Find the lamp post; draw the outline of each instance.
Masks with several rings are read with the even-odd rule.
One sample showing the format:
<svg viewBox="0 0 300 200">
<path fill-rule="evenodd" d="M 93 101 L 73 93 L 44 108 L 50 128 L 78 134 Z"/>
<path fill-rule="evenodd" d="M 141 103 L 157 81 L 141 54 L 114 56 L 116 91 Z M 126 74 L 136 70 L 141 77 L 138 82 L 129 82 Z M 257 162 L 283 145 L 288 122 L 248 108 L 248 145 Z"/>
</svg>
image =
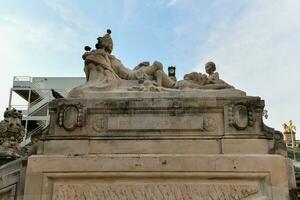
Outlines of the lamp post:
<svg viewBox="0 0 300 200">
<path fill-rule="evenodd" d="M 176 81 L 176 67 L 174 66 L 169 66 L 168 69 L 168 75 L 172 80 Z"/>
</svg>

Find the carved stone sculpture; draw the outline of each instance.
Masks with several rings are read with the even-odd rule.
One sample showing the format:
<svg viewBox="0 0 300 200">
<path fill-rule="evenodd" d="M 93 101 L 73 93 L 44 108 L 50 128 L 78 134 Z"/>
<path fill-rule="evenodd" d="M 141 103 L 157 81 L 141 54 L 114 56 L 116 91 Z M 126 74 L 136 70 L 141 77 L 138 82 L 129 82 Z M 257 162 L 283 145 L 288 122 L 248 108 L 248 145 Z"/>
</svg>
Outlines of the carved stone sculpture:
<svg viewBox="0 0 300 200">
<path fill-rule="evenodd" d="M 25 130 L 23 126 L 21 124 L 22 114 L 15 109 L 11 109 L 11 110 L 7 109 L 4 114 L 4 118 L 5 119 L 0 122 L 0 154 L 2 158 L 16 158 L 21 156 L 21 150 L 19 146 L 19 144 L 22 140 L 25 135 Z"/>
<path fill-rule="evenodd" d="M 235 89 L 220 79 L 215 63 L 209 62 L 205 65 L 205 74 L 194 72 L 184 75 L 184 80 L 176 81 L 163 72 L 163 65 L 157 61 L 151 63 L 147 61 L 141 63 L 131 70 L 125 67 L 117 58 L 112 55 L 113 45 L 110 30 L 103 37 L 99 37 L 95 49 L 86 46 L 83 57 L 86 76 L 86 83 L 72 90 L 68 97 L 55 99 L 48 104 L 50 119 L 49 126 L 42 134 L 39 141 L 39 135 L 32 137 L 33 144 L 29 152 L 24 200 L 43 199 L 63 200 L 68 199 L 114 199 L 143 200 L 220 199 L 232 200 L 243 199 L 257 199 L 290 200 L 289 193 L 296 191 L 292 162 L 286 158 L 286 148 L 280 133 L 263 125 L 264 100 L 256 96 L 247 96 L 245 92 Z"/>
<path fill-rule="evenodd" d="M 232 88 L 234 87 L 228 84 L 224 81 L 220 79 L 219 80 L 219 75 L 216 71 L 216 67 L 215 63 L 211 62 L 206 63 L 205 68 L 207 75 L 200 73 L 194 72 L 187 74 L 184 76 L 184 80 L 180 81 L 179 81 L 175 84 L 175 88 L 180 89 L 188 89 L 186 88 L 193 89 L 221 89 Z"/>
<path fill-rule="evenodd" d="M 185 75 L 183 80 L 176 82 L 173 78 L 168 76 L 163 70 L 163 66 L 161 62 L 155 61 L 151 66 L 149 61 L 142 62 L 132 70 L 124 66 L 121 61 L 111 54 L 113 50 L 113 41 L 111 37 L 111 31 L 107 29 L 107 33 L 102 37 L 97 37 L 97 42 L 94 49 L 88 46 L 84 47 L 86 51 L 82 57 L 84 61 L 84 69 L 86 76 L 86 83 L 74 89 L 69 93 L 69 97 L 85 97 L 87 93 L 91 92 L 108 91 L 159 91 L 164 90 L 171 91 L 169 90 L 200 89 L 217 89 L 234 88 L 219 78 L 219 75 L 213 62 L 208 62 L 205 67 L 207 75 L 195 72 Z"/>
<path fill-rule="evenodd" d="M 84 69 L 86 76 L 87 83 L 74 89 L 70 92 L 69 96 L 74 97 L 83 96 L 82 92 L 93 91 L 103 91 L 114 90 L 122 88 L 130 88 L 135 85 L 142 84 L 147 80 L 152 82 L 153 85 L 168 88 L 172 87 L 176 83 L 166 75 L 163 71 L 163 67 L 161 63 L 156 60 L 151 66 L 149 62 L 142 62 L 133 70 L 126 68 L 121 62 L 121 61 L 111 54 L 113 49 L 113 41 L 110 35 L 112 31 L 108 30 L 107 33 L 103 37 L 99 37 L 96 45 L 96 49 L 89 51 L 85 52 L 82 57 L 84 60 L 85 65 Z M 86 47 L 86 50 L 92 49 Z"/>
</svg>

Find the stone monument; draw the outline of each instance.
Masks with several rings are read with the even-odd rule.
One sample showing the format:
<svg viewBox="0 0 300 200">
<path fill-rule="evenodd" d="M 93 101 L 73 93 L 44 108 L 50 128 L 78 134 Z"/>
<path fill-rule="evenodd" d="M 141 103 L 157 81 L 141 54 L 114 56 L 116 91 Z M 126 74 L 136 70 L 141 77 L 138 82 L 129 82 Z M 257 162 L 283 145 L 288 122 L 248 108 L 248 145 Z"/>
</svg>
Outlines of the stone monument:
<svg viewBox="0 0 300 200">
<path fill-rule="evenodd" d="M 26 155 L 26 150 L 19 145 L 25 135 L 25 129 L 21 124 L 22 114 L 15 109 L 7 109 L 4 114 L 4 119 L 0 123 L 0 200 L 22 199 L 24 192 L 24 186 L 27 160 Z"/>
<path fill-rule="evenodd" d="M 54 100 L 49 104 L 50 124 L 42 137 L 37 155 L 30 156 L 28 160 L 24 200 L 68 200 L 72 199 L 133 200 L 243 200 L 283 200 L 292 199 L 290 194 L 294 191 L 295 187 L 292 164 L 286 156 L 286 149 L 280 133 L 264 125 L 262 118 L 264 102 L 260 97 L 246 96 L 245 92 L 236 89 L 221 79 L 216 71 L 216 65 L 212 62 L 207 63 L 205 67 L 207 74 L 193 72 L 184 76 L 184 80 L 176 81 L 168 76 L 163 70 L 163 65 L 158 61 L 151 63 L 146 61 L 139 64 L 132 70 L 124 66 L 119 59 L 112 55 L 113 43 L 110 29 L 103 37 L 99 37 L 93 50 L 87 46 L 83 55 L 86 83 L 73 89 L 67 97 Z"/>
<path fill-rule="evenodd" d="M 10 110 L 7 108 L 4 114 L 4 120 L 1 121 L 0 124 L 0 165 L 4 164 L 8 162 L 16 159 L 21 157 L 23 154 L 19 145 L 25 135 L 25 130 L 23 126 L 21 124 L 22 114 L 15 109 Z"/>
</svg>

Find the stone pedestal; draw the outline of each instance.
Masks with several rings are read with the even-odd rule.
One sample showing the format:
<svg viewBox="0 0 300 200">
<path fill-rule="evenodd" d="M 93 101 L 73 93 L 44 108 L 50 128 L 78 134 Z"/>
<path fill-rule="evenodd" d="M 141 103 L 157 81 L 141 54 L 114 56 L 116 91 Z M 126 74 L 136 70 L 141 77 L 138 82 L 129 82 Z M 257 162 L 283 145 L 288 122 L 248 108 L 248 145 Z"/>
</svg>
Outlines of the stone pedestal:
<svg viewBox="0 0 300 200">
<path fill-rule="evenodd" d="M 0 199 L 3 200 L 19 200 L 23 199 L 25 180 L 26 169 L 27 163 L 27 159 L 25 158 L 22 158 L 15 160 L 0 166 Z"/>
<path fill-rule="evenodd" d="M 231 89 L 219 91 L 211 90 L 192 92 L 159 92 L 155 93 L 137 92 L 92 94 L 88 99 L 61 99 L 54 101 L 50 104 L 51 121 L 48 134 L 44 138 L 39 150 L 40 154 L 29 158 L 25 191 L 25 199 L 29 200 L 46 199 L 60 200 L 69 199 L 102 199 L 107 200 L 120 199 L 145 200 L 218 199 L 234 200 L 241 199 L 269 199 L 280 200 L 289 199 L 289 192 L 295 185 L 292 178 L 292 168 L 289 161 L 284 156 L 272 154 L 278 152 L 284 152 L 280 145 L 280 140 L 274 138 L 274 130 L 266 129 L 262 121 L 262 114 L 264 103 L 259 97 L 247 97 L 243 92 Z"/>
<path fill-rule="evenodd" d="M 77 200 L 91 199 L 116 200 L 124 199 L 141 200 L 146 199 L 161 200 L 165 199 L 176 200 L 190 199 L 194 200 L 203 199 L 215 199 L 213 200 L 226 199 L 234 200 L 243 199 L 271 199 L 278 200 L 289 199 L 287 167 L 285 158 L 277 155 L 202 155 L 188 154 L 184 155 L 176 154 L 162 155 L 144 154 L 140 155 L 136 154 L 119 155 L 107 154 L 108 155 L 62 156 L 56 155 L 38 156 L 34 156 L 29 159 L 29 165 L 27 170 L 26 187 L 26 199 L 35 200 L 45 199 L 62 200 L 76 199 Z"/>
</svg>

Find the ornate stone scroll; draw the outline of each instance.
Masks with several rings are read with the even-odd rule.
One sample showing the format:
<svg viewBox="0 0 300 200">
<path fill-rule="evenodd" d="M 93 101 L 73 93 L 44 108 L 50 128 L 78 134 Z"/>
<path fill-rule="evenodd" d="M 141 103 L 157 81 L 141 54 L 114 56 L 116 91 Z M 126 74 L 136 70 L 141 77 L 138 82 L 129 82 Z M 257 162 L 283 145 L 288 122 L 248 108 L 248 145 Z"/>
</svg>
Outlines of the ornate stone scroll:
<svg viewBox="0 0 300 200">
<path fill-rule="evenodd" d="M 59 105 L 59 109 L 58 113 L 59 117 L 58 118 L 58 122 L 59 126 L 64 127 L 65 130 L 70 131 L 71 131 L 78 127 L 82 127 L 84 125 L 85 119 L 85 113 L 83 107 L 84 107 L 83 104 L 79 103 L 77 104 L 63 104 Z"/>
<path fill-rule="evenodd" d="M 231 105 L 228 108 L 228 116 L 229 124 L 239 130 L 243 130 L 247 128 L 249 126 L 253 126 L 254 123 L 253 118 L 253 111 L 250 106 L 242 103 L 237 103 L 239 104 Z"/>
</svg>

